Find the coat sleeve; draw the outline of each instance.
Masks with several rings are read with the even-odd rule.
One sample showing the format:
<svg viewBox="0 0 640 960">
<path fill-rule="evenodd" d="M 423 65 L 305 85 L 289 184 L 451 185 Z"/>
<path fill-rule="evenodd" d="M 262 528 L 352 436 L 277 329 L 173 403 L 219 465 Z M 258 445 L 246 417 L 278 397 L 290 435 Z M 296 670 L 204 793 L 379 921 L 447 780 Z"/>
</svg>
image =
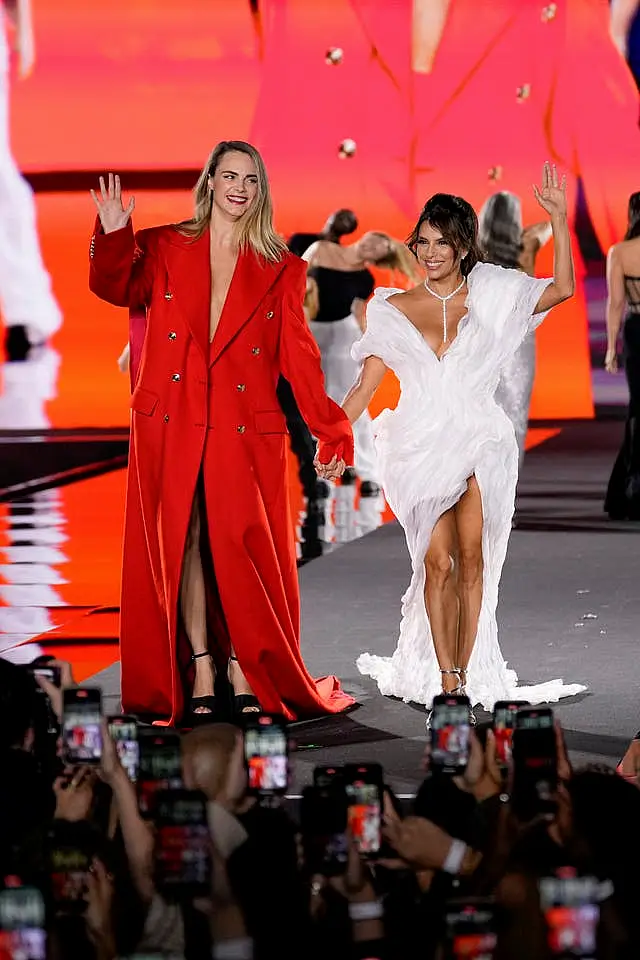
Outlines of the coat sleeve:
<svg viewBox="0 0 640 960">
<path fill-rule="evenodd" d="M 155 266 L 152 248 L 152 230 L 142 230 L 134 235 L 131 222 L 121 229 L 105 235 L 97 218 L 90 246 L 90 261 L 89 284 L 91 291 L 100 298 L 116 306 L 138 308 L 150 304 Z"/>
<path fill-rule="evenodd" d="M 341 407 L 326 395 L 319 349 L 308 327 L 302 306 L 306 282 L 306 267 L 302 262 L 292 258 L 285 271 L 285 287 L 280 345 L 280 368 L 283 375 L 290 383 L 302 416 L 313 434 L 319 439 L 318 456 L 321 462 L 328 463 L 334 455 L 345 460 L 348 466 L 353 465 L 354 451 L 353 433 L 348 419 Z"/>
<path fill-rule="evenodd" d="M 638 189 L 638 171 L 640 167 L 640 132 L 638 128 L 638 92 L 630 70 L 609 36 L 609 4 L 604 0 L 573 0 L 567 5 L 566 52 L 556 84 L 556 94 L 553 109 L 552 136 L 554 141 L 568 143 L 566 153 L 573 158 L 582 181 L 589 214 L 601 248 L 605 252 L 623 237 L 626 229 L 627 205 L 629 195 Z"/>
</svg>

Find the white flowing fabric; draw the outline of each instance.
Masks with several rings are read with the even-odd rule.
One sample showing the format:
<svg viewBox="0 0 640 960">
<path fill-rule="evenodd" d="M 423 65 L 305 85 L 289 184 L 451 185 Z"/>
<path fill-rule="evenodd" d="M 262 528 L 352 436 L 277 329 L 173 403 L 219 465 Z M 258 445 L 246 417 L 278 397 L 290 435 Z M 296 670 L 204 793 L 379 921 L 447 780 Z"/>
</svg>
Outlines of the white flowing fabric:
<svg viewBox="0 0 640 960">
<path fill-rule="evenodd" d="M 374 423 L 382 483 L 389 504 L 404 529 L 413 569 L 411 583 L 403 598 L 399 642 L 392 658 L 362 654 L 356 663 L 360 672 L 375 679 L 382 694 L 428 705 L 443 689 L 424 599 L 425 575 L 424 561 L 433 528 L 439 517 L 459 500 L 474 475 L 481 491 L 483 510 L 483 594 L 475 646 L 467 670 L 467 694 L 472 702 L 491 710 L 496 700 L 518 697 L 534 703 L 551 702 L 581 692 L 586 687 L 555 680 L 531 687 L 517 687 L 517 673 L 507 668 L 498 644 L 496 614 L 499 582 L 511 528 L 517 477 L 518 451 L 513 425 L 494 399 L 500 373 L 525 338 L 543 320 L 543 315 L 533 316 L 533 310 L 549 280 L 532 279 L 524 273 L 487 264 L 477 264 L 468 277 L 467 315 L 460 323 L 456 337 L 440 361 L 413 323 L 387 298 L 403 291 L 393 288 L 378 288 L 368 306 L 366 332 L 352 350 L 353 359 L 361 363 L 369 356 L 379 357 L 399 378 L 402 393 L 396 410 L 384 410 Z"/>
<path fill-rule="evenodd" d="M 535 374 L 536 350 L 535 333 L 528 334 L 513 356 L 502 370 L 495 397 L 496 401 L 513 423 L 519 450 L 519 469 L 523 464 L 531 398 Z"/>
</svg>

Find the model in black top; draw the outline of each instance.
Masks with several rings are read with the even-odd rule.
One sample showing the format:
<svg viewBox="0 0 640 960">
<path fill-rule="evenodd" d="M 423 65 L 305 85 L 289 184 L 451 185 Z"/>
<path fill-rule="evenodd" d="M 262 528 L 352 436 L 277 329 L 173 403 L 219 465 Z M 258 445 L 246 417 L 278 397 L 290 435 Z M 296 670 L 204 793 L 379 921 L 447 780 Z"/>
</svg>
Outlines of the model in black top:
<svg viewBox="0 0 640 960">
<path fill-rule="evenodd" d="M 618 368 L 618 340 L 621 327 L 623 345 L 622 358 L 629 390 L 629 405 L 623 443 L 613 468 L 605 500 L 605 510 L 613 520 L 640 520 L 640 191 L 631 195 L 629 202 L 628 230 L 623 241 L 609 249 L 607 260 L 607 350 L 604 367 L 610 373 L 616 373 Z M 626 317 L 623 321 L 626 306 Z"/>
</svg>

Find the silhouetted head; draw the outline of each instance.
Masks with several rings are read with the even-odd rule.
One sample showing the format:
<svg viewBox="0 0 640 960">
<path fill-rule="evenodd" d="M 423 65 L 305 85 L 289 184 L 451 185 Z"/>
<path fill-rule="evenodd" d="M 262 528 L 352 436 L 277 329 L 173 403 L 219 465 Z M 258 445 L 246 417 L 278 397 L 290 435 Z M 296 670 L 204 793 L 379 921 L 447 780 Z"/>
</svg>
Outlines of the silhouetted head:
<svg viewBox="0 0 640 960">
<path fill-rule="evenodd" d="M 522 246 L 522 236 L 523 228 L 521 202 L 516 195 L 507 191 L 503 191 L 494 194 L 484 203 L 479 215 L 479 223 L 478 242 L 484 258 L 488 262 L 510 268 L 519 268 Z"/>
<path fill-rule="evenodd" d="M 342 208 L 330 214 L 323 229 L 323 233 L 327 239 L 333 240 L 339 242 L 342 237 L 350 235 L 354 233 L 358 226 L 358 221 L 354 212 L 350 209 Z"/>
<path fill-rule="evenodd" d="M 640 236 L 640 192 L 636 192 L 630 195 L 628 206 L 628 223 L 627 232 L 625 236 L 626 240 Z"/>
</svg>

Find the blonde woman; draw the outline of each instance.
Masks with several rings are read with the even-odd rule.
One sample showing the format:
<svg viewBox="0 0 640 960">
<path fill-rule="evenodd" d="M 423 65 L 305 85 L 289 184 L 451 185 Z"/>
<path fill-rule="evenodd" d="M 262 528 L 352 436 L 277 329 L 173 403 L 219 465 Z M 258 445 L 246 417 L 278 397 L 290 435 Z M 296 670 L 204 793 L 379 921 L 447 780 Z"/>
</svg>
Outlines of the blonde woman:
<svg viewBox="0 0 640 960">
<path fill-rule="evenodd" d="M 119 179 L 111 175 L 92 196 L 99 214 L 90 249 L 90 287 L 99 297 L 138 316 L 141 306 L 147 312 L 144 326 L 131 327 L 132 421 L 125 527 L 121 609 L 122 704 L 125 710 L 174 723 L 214 714 L 216 668 L 227 672 L 237 715 L 262 709 L 289 719 L 341 711 L 353 703 L 333 676 L 314 682 L 307 672 L 299 650 L 299 592 L 286 485 L 286 425 L 275 394 L 280 372 L 290 381 L 303 416 L 320 440 L 319 473 L 338 478 L 353 456 L 352 433 L 346 416 L 324 391 L 319 354 L 303 312 L 306 275 L 304 264 L 290 253 L 273 229 L 270 193 L 264 163 L 255 148 L 241 141 L 224 141 L 211 152 L 196 186 L 194 216 L 187 221 L 132 233 L 133 198 L 124 206 Z"/>
<path fill-rule="evenodd" d="M 422 278 L 416 259 L 406 246 L 383 232 L 369 231 L 353 244 L 341 245 L 325 240 L 319 240 L 308 249 L 303 258 L 309 263 L 308 274 L 316 284 L 317 300 L 310 327 L 320 349 L 328 396 L 341 404 L 358 374 L 358 364 L 351 358 L 351 349 L 365 330 L 365 308 L 376 284 L 370 266 L 386 268 L 417 284 Z M 337 522 L 337 539 L 351 539 L 354 535 L 365 533 L 379 524 L 383 502 L 374 446 L 372 423 L 367 411 L 353 424 L 355 445 L 355 473 L 361 481 L 360 515 L 349 528 L 341 530 Z M 334 530 L 328 515 L 324 529 Z M 330 497 L 326 513 L 331 513 L 332 503 Z M 349 497 L 353 501 L 353 486 Z"/>
</svg>

